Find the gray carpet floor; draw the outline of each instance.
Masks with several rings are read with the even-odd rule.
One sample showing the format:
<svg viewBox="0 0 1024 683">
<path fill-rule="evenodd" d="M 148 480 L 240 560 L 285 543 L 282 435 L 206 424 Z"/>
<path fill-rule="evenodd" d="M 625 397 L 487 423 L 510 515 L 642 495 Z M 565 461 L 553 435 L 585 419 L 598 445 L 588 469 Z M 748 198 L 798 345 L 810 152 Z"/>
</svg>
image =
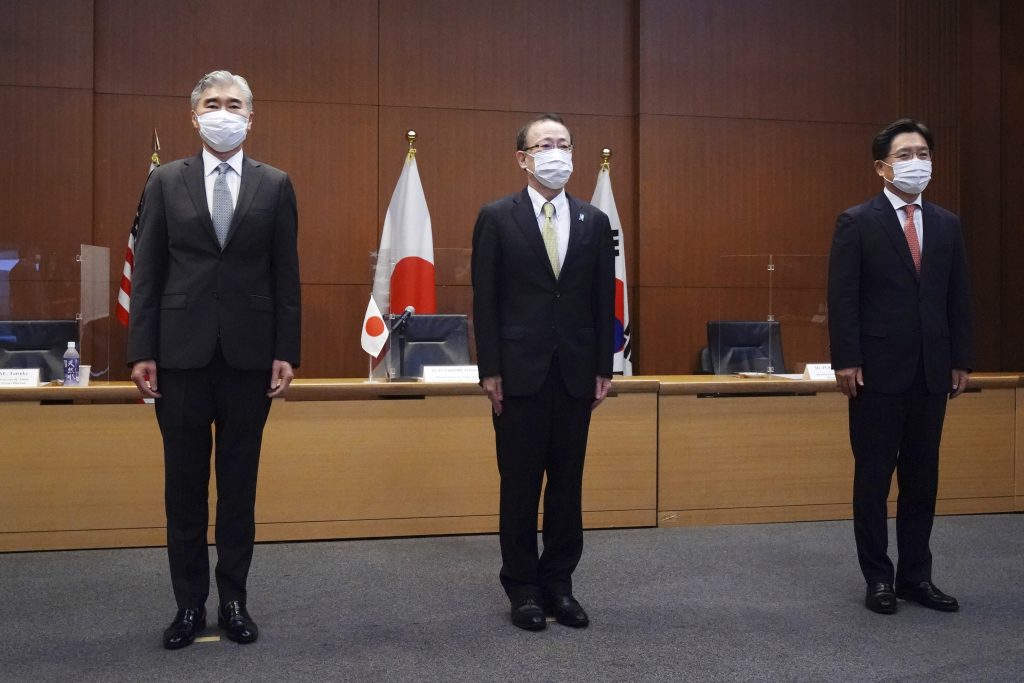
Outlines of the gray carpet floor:
<svg viewBox="0 0 1024 683">
<path fill-rule="evenodd" d="M 551 623 L 546 631 L 531 634 L 512 627 L 497 577 L 499 554 L 495 535 L 258 545 L 250 579 L 250 610 L 262 629 L 259 642 L 245 647 L 222 638 L 173 652 L 162 650 L 159 636 L 174 612 L 163 548 L 0 554 L 0 681 L 274 680 L 281 681 L 1022 681 L 1024 672 L 1024 515 L 937 517 L 932 545 L 937 586 L 961 599 L 961 612 L 947 615 L 902 602 L 897 616 L 874 615 L 862 607 L 863 583 L 856 565 L 851 522 L 836 522 L 587 532 L 584 556 L 575 578 L 577 596 L 590 612 L 591 628 L 576 631 Z M 215 620 L 203 635 L 218 636 Z"/>
</svg>

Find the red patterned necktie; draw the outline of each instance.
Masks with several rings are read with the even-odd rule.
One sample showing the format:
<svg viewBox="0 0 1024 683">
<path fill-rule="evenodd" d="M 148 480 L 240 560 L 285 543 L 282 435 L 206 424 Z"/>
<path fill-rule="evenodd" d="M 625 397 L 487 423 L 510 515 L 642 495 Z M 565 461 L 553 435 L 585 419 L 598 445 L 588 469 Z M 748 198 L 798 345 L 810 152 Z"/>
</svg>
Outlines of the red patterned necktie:
<svg viewBox="0 0 1024 683">
<path fill-rule="evenodd" d="M 904 207 L 907 216 L 903 228 L 908 245 L 917 273 L 920 274 L 921 266 L 921 249 L 914 220 L 914 212 L 917 207 L 913 204 L 909 204 Z"/>
</svg>

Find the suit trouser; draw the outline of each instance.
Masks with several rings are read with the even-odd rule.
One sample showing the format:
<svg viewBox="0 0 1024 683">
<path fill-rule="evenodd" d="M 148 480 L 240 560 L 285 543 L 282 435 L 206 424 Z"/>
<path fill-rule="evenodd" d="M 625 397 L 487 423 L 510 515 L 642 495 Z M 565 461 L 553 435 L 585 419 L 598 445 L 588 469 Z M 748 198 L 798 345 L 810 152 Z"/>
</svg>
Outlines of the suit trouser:
<svg viewBox="0 0 1024 683">
<path fill-rule="evenodd" d="M 167 545 L 173 591 L 179 608 L 203 606 L 208 596 L 210 579 L 207 541 L 210 456 L 214 440 L 210 426 L 215 426 L 217 499 L 215 536 L 217 551 L 216 579 L 220 603 L 246 599 L 246 582 L 253 552 L 255 532 L 254 512 L 258 466 L 263 430 L 272 401 L 267 396 L 270 370 L 248 371 L 228 367 L 219 352 L 207 367 L 193 370 L 159 369 L 158 384 L 162 397 L 156 400 L 156 412 L 164 443 Z"/>
<path fill-rule="evenodd" d="M 938 483 L 939 448 L 948 394 L 929 394 L 921 366 L 909 391 L 897 394 L 884 394 L 862 389 L 849 403 L 850 436 L 855 460 L 853 496 L 854 529 L 860 567 L 867 583 L 879 582 L 908 584 L 931 579 L 932 558 L 929 543 L 933 522 Z M 888 554 L 887 501 L 894 468 L 897 473 L 899 490 L 896 515 L 898 568 L 895 572 Z"/>
<path fill-rule="evenodd" d="M 593 397 L 574 398 L 567 391 L 555 358 L 539 394 L 522 397 L 505 397 L 501 417 L 494 417 L 500 485 L 500 509 L 499 536 L 502 555 L 501 582 L 510 598 L 553 596 L 572 593 L 571 577 L 581 557 L 583 544 L 581 489 Z M 543 525 L 543 552 L 538 558 L 537 515 L 542 483 L 546 472 L 547 482 L 544 492 Z"/>
</svg>

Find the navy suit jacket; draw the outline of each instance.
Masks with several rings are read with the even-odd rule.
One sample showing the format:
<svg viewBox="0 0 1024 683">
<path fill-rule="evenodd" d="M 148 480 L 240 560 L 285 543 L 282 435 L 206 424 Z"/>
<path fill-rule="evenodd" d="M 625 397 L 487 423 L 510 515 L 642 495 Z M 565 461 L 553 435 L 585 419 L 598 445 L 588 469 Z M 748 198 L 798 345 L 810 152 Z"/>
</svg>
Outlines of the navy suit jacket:
<svg viewBox="0 0 1024 683">
<path fill-rule="evenodd" d="M 928 390 L 932 393 L 950 392 L 952 368 L 970 370 L 972 330 L 967 262 L 959 217 L 933 203 L 923 202 L 923 245 L 920 276 L 916 271 L 898 215 L 882 192 L 869 201 L 844 211 L 838 218 L 831 249 L 828 279 L 828 309 L 832 367 L 838 370 L 862 365 L 865 389 L 883 393 L 900 393 L 910 388 L 919 364 L 923 363 Z"/>
<path fill-rule="evenodd" d="M 160 368 L 189 369 L 205 367 L 212 359 L 219 338 L 226 364 L 238 369 L 269 370 L 274 359 L 287 361 L 297 368 L 300 360 L 300 291 L 297 246 L 297 213 L 295 193 L 286 173 L 244 156 L 238 199 L 224 247 L 219 245 L 211 218 L 205 188 L 202 154 L 158 167 L 151 174 L 144 193 L 135 250 L 127 356 L 128 363 L 154 359 Z"/>
<path fill-rule="evenodd" d="M 595 376 L 612 376 L 614 333 L 614 254 L 613 237 L 608 216 L 591 205 L 567 195 L 570 214 L 570 235 L 566 254 L 558 279 L 552 270 L 527 189 L 487 205 L 480 210 L 473 234 L 472 268 L 474 324 L 480 379 L 501 374 L 504 395 L 527 396 L 540 391 L 555 353 L 568 393 L 578 398 L 593 396 Z"/>
</svg>

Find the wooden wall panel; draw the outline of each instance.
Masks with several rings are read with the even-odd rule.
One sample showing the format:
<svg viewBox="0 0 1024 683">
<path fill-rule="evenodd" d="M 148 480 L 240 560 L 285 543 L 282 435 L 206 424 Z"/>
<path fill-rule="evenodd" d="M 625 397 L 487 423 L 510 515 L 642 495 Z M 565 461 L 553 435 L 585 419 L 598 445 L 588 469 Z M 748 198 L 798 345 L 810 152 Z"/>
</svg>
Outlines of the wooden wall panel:
<svg viewBox="0 0 1024 683">
<path fill-rule="evenodd" d="M 719 257 L 732 254 L 827 254 L 836 218 L 843 209 L 866 200 L 881 189 L 871 163 L 870 144 L 878 126 L 686 117 L 640 116 L 640 285 L 713 286 L 722 271 Z"/>
<path fill-rule="evenodd" d="M 436 0 L 427 4 L 417 0 L 382 0 L 380 7 L 381 52 L 380 102 L 386 105 L 415 106 L 533 112 L 588 113 L 627 115 L 633 113 L 634 43 L 633 3 L 626 0 L 564 0 L 555 4 L 544 0 L 511 0 L 500 2 L 478 2 L 474 0 Z"/>
<path fill-rule="evenodd" d="M 1024 367 L 1024 316 L 1020 315 L 1024 308 L 1024 191 L 1024 166 L 1020 162 L 1024 145 L 1024 129 L 1020 124 L 1024 117 L 1024 43 L 1015 37 L 1024 32 L 1024 7 L 1021 3 L 1001 2 L 1001 55 L 1003 67 L 1001 71 L 1001 119 L 1000 130 L 1001 152 L 1001 225 L 1000 234 L 1002 246 L 1000 266 L 1003 274 L 1001 293 L 1004 315 L 1001 335 L 1004 342 L 1001 355 L 1002 368 Z M 980 154 L 971 167 L 971 172 L 977 164 L 995 163 Z"/>
<path fill-rule="evenodd" d="M 4 111 L 4 125 L 0 127 L 0 147 L 4 157 L 0 172 L 0 220 L 3 226 L 0 241 L 27 249 L 42 247 L 43 251 L 63 252 L 91 239 L 92 205 L 92 94 L 89 90 L 0 86 L 0 111 Z M 77 280 L 79 276 L 76 266 L 71 278 Z"/>
<path fill-rule="evenodd" d="M 253 88 L 256 112 L 270 100 L 371 104 L 377 102 L 377 2 L 370 0 L 307 0 L 285 3 L 274 0 L 260 0 L 239 4 L 187 0 L 172 2 L 136 2 L 132 0 L 96 0 L 96 88 L 99 93 L 187 96 L 200 77 L 211 70 L 224 68 L 245 76 Z"/>
<path fill-rule="evenodd" d="M 93 0 L 48 0 L 44 2 L 31 2 L 24 0 L 0 0 L 0 67 L 0 85 L 36 86 L 93 89 Z"/>
<path fill-rule="evenodd" d="M 247 150 L 254 157 L 287 171 L 292 177 L 299 205 L 299 243 L 301 276 L 304 283 L 356 284 L 370 282 L 367 254 L 377 248 L 374 198 L 377 191 L 377 158 L 372 141 L 377 137 L 377 112 L 375 107 L 345 105 L 268 102 L 258 113 Z"/>
<path fill-rule="evenodd" d="M 901 110 L 908 116 L 925 122 L 931 127 L 945 126 L 956 127 L 959 121 L 959 56 L 957 48 L 960 30 L 960 2 L 956 0 L 904 0 L 903 35 L 903 79 L 901 97 Z"/>
<path fill-rule="evenodd" d="M 814 0 L 733 0 L 727 3 L 716 0 L 640 0 L 639 105 L 640 113 L 871 123 L 888 120 L 898 101 L 898 72 L 900 60 L 899 4 L 883 0 L 846 0 L 824 3 Z"/>
<path fill-rule="evenodd" d="M 1001 90 L 999 0 L 974 0 L 961 8 L 961 26 L 959 84 L 960 97 L 959 140 L 961 150 L 959 174 L 961 195 L 961 210 L 971 273 L 975 335 L 974 367 L 978 370 L 994 370 L 1003 367 L 1001 356 L 1004 344 L 1002 332 L 1003 320 L 1017 316 L 1002 307 L 1001 285 L 1003 276 L 1000 205 L 1003 201 L 1000 164 L 977 161 L 999 159 L 1003 150 L 999 103 Z"/>
</svg>

